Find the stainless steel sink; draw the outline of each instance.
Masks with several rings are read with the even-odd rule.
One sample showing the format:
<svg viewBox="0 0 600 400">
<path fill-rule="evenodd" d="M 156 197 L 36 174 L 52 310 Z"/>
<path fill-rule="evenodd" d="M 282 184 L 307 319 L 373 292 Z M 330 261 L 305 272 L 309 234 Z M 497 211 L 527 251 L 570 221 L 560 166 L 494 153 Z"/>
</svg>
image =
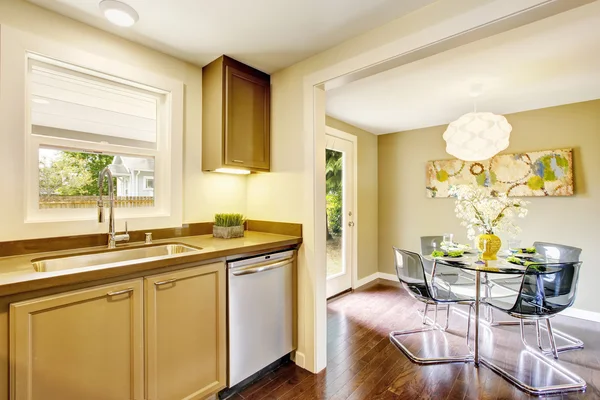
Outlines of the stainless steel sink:
<svg viewBox="0 0 600 400">
<path fill-rule="evenodd" d="M 196 252 L 200 252 L 201 248 L 194 247 L 178 243 L 148 245 L 131 248 L 115 249 L 99 252 L 54 258 L 38 259 L 32 260 L 33 269 L 38 272 L 46 272 L 57 271 L 76 268 L 97 266 L 129 261 L 134 262 L 138 262 L 142 260 L 157 257 L 166 257 L 174 255 Z"/>
</svg>

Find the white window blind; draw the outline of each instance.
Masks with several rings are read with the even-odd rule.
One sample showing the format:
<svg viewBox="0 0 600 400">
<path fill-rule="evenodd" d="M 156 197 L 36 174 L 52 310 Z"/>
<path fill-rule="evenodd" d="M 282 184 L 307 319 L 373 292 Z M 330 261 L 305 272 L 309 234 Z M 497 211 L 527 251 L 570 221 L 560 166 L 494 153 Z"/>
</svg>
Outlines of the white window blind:
<svg viewBox="0 0 600 400">
<path fill-rule="evenodd" d="M 118 83 L 64 69 L 60 67 L 31 60 L 30 65 L 30 91 L 32 98 L 31 111 L 32 133 L 42 135 L 75 139 L 103 143 L 155 148 L 157 140 L 158 112 L 158 100 L 156 95 Z"/>
</svg>

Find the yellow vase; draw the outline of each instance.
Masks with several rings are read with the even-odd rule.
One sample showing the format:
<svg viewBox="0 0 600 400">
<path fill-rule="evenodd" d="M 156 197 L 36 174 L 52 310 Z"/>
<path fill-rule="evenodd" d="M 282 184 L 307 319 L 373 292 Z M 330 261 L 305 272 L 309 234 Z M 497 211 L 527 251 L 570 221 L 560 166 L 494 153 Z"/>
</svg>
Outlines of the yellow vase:
<svg viewBox="0 0 600 400">
<path fill-rule="evenodd" d="M 482 234 L 478 236 L 478 249 L 482 252 L 481 259 L 485 261 L 497 259 L 497 253 L 499 252 L 502 243 L 500 238 L 493 234 Z"/>
</svg>

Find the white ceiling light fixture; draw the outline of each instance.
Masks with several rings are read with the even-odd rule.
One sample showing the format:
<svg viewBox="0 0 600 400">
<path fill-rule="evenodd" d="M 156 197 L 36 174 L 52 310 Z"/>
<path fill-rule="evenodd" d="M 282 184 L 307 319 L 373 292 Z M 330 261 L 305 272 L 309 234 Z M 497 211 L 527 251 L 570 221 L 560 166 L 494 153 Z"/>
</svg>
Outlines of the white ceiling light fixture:
<svg viewBox="0 0 600 400">
<path fill-rule="evenodd" d="M 123 27 L 129 27 L 135 24 L 139 19 L 138 13 L 129 5 L 119 1 L 113 0 L 102 0 L 99 4 L 100 9 L 108 20 L 114 24 Z"/>
<path fill-rule="evenodd" d="M 443 137 L 447 144 L 446 149 L 447 153 L 461 160 L 468 161 L 481 161 L 489 159 L 508 147 L 512 127 L 504 116 L 494 114 L 490 112 L 477 112 L 476 107 L 474 111 L 466 114 L 450 124 L 444 133 Z M 470 93 L 472 97 L 477 98 L 482 92 L 482 85 L 474 85 Z"/>
</svg>

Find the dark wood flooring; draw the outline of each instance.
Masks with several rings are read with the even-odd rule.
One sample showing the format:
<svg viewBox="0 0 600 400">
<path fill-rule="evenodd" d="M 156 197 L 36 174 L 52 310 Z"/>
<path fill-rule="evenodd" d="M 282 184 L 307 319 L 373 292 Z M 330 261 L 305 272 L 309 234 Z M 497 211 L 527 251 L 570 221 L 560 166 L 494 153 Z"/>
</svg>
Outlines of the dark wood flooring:
<svg viewBox="0 0 600 400">
<path fill-rule="evenodd" d="M 388 333 L 393 330 L 420 327 L 420 319 L 417 312 L 423 306 L 411 298 L 399 287 L 380 282 L 334 300 L 328 304 L 328 367 L 319 374 L 312 374 L 290 363 L 279 368 L 237 394 L 232 398 L 253 400 L 264 399 L 353 399 L 521 399 L 530 397 L 485 367 L 476 368 L 471 364 L 453 364 L 422 366 L 412 363 L 389 342 Z M 600 324 L 564 317 L 556 317 L 554 323 L 555 327 L 582 339 L 587 347 L 583 350 L 561 353 L 559 362 L 585 379 L 588 385 L 587 392 L 548 397 L 554 399 L 600 399 Z M 556 379 L 546 371 L 537 373 L 544 376 L 530 376 L 535 367 L 523 351 L 517 327 L 482 329 L 482 354 L 533 380 Z M 454 313 L 451 319 L 450 332 L 446 334 L 435 333 L 428 337 L 409 337 L 403 342 L 420 355 L 467 352 L 464 342 L 466 319 Z M 530 343 L 536 343 L 533 334 Z"/>
</svg>

